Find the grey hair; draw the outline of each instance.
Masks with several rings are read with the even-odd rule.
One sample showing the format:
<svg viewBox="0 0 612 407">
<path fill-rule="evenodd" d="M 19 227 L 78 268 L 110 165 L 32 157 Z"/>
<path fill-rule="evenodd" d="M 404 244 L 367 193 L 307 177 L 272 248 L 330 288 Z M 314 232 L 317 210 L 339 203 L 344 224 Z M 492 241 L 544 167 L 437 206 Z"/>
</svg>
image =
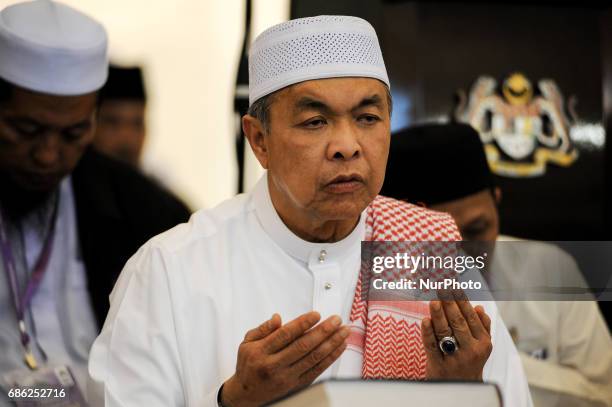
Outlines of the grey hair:
<svg viewBox="0 0 612 407">
<path fill-rule="evenodd" d="M 270 107 L 273 101 L 275 92 L 274 93 L 266 95 L 256 100 L 249 108 L 247 114 L 255 118 L 261 122 L 264 128 L 265 133 L 269 133 L 270 119 Z"/>
<path fill-rule="evenodd" d="M 270 125 L 270 107 L 274 99 L 276 92 L 274 92 L 256 100 L 248 109 L 247 114 L 259 120 L 262 124 L 266 133 L 270 132 L 269 131 Z M 391 93 L 389 88 L 385 86 L 386 93 L 389 110 L 389 115 L 392 115 L 393 106 L 393 102 Z"/>
</svg>

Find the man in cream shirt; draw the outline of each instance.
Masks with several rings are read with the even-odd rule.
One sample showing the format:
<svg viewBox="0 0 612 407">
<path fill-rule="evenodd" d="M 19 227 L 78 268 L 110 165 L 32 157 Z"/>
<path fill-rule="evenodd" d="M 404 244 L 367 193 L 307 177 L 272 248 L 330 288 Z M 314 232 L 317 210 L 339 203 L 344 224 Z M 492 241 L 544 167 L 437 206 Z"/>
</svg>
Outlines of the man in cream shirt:
<svg viewBox="0 0 612 407">
<path fill-rule="evenodd" d="M 429 124 L 410 128 L 393 135 L 383 194 L 396 198 L 422 203 L 433 209 L 450 213 L 455 219 L 465 241 L 484 242 L 496 242 L 490 266 L 483 273 L 495 294 L 500 315 L 511 332 L 525 370 L 535 406 L 540 407 L 565 406 L 588 407 L 612 406 L 612 339 L 596 301 L 588 294 L 572 295 L 576 288 L 589 288 L 572 257 L 554 244 L 513 238 L 499 234 L 499 218 L 497 207 L 501 199 L 501 191 L 495 185 L 479 135 L 471 126 L 463 124 Z M 433 160 L 438 161 L 437 170 L 423 175 L 418 182 L 407 183 L 404 175 Z M 542 300 L 542 286 L 549 289 L 548 300 Z M 408 156 L 418 157 L 405 163 Z"/>
</svg>

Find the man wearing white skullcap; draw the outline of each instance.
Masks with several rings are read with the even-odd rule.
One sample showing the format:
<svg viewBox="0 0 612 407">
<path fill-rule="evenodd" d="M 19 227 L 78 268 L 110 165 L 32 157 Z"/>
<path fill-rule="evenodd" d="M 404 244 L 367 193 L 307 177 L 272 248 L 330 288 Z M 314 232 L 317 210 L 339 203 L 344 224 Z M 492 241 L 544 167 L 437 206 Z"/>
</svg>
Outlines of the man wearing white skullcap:
<svg viewBox="0 0 612 407">
<path fill-rule="evenodd" d="M 98 22 L 74 9 L 51 0 L 38 0 L 9 6 L 0 11 L 0 349 L 0 406 L 11 405 L 19 398 L 19 390 L 34 385 L 45 388 L 61 384 L 71 405 L 85 405 L 80 390 L 85 390 L 89 349 L 106 314 L 108 295 L 124 262 L 148 238 L 187 219 L 188 210 L 134 171 L 88 150 L 94 134 L 98 91 L 106 81 L 108 68 L 106 31 Z"/>
<path fill-rule="evenodd" d="M 526 382 L 515 348 L 492 303 L 474 307 L 467 301 L 412 301 L 376 306 L 362 297 L 359 271 L 362 240 L 457 240 L 461 238 L 450 216 L 377 195 L 382 186 L 389 147 L 391 103 L 389 82 L 375 30 L 363 19 L 341 16 L 322 16 L 289 21 L 270 28 L 254 40 L 249 59 L 250 110 L 242 119 L 243 129 L 257 159 L 267 171 L 252 192 L 231 199 L 213 209 L 196 212 L 188 224 L 181 225 L 149 241 L 127 263 L 112 294 L 109 315 L 93 347 L 89 363 L 91 402 L 97 406 L 258 406 L 325 378 L 449 379 L 484 380 L 499 383 L 507 405 L 526 406 L 531 404 Z M 444 355 L 437 340 L 455 335 L 445 347 Z"/>
</svg>

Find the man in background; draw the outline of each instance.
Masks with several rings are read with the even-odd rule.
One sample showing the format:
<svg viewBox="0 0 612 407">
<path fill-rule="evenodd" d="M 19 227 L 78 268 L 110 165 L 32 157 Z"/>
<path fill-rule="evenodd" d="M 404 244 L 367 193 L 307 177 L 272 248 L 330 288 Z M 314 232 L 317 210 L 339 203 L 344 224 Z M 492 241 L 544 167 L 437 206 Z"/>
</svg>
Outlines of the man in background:
<svg viewBox="0 0 612 407">
<path fill-rule="evenodd" d="M 9 405 L 8 391 L 34 384 L 45 387 L 62 385 L 73 405 L 82 405 L 89 349 L 107 313 L 109 295 L 115 280 L 126 260 L 150 237 L 188 219 L 189 211 L 179 200 L 158 188 L 132 168 L 103 156 L 90 149 L 95 130 L 98 91 L 106 81 L 108 68 L 106 31 L 98 22 L 70 7 L 48 0 L 37 0 L 7 7 L 0 12 L 0 346 L 0 358 L 0 405 Z"/>
<path fill-rule="evenodd" d="M 141 164 L 141 157 L 146 135 L 145 119 L 146 109 L 146 93 L 143 78 L 142 71 L 139 67 L 125 68 L 111 65 L 107 81 L 100 93 L 100 99 L 94 145 L 99 151 L 133 166 L 138 169 Z"/>
<path fill-rule="evenodd" d="M 535 406 L 612 406 L 612 343 L 608 329 L 595 301 L 538 301 L 516 300 L 498 302 L 499 311 L 519 349 L 532 394 Z M 497 206 L 501 199 L 501 190 L 495 186 L 478 133 L 471 126 L 460 124 L 445 125 L 425 125 L 404 130 L 392 136 L 386 178 L 381 194 L 414 203 L 418 203 L 435 210 L 449 213 L 454 217 L 464 239 L 470 241 L 490 242 L 509 239 L 499 236 L 499 221 Z M 573 259 L 555 246 L 541 242 L 519 242 L 496 243 L 491 266 L 483 273 L 491 282 L 494 278 L 500 287 L 509 288 L 512 283 L 527 287 L 537 285 L 549 286 L 554 282 L 561 281 L 560 287 L 576 287 L 587 286 Z M 421 175 L 417 178 L 407 176 L 416 172 Z"/>
</svg>

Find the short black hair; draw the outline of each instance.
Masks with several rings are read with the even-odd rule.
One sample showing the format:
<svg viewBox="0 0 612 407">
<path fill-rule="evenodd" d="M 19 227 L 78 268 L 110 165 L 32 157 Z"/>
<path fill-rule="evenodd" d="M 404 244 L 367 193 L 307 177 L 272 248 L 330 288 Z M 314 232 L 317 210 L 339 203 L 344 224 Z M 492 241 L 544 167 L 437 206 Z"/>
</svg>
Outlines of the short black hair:
<svg viewBox="0 0 612 407">
<path fill-rule="evenodd" d="M 134 67 L 126 68 L 110 65 L 108 73 L 108 77 L 106 82 L 100 91 L 99 97 L 102 101 L 113 100 L 127 100 L 140 101 L 146 103 L 147 96 L 144 82 L 142 69 L 139 67 Z"/>
<path fill-rule="evenodd" d="M 0 103 L 3 103 L 9 101 L 11 97 L 13 87 L 14 86 L 2 78 L 0 76 Z"/>
<path fill-rule="evenodd" d="M 270 107 L 272 103 L 274 97 L 274 93 L 264 96 L 255 101 L 249 108 L 247 114 L 259 120 L 262 124 L 266 133 L 270 132 L 269 131 L 270 123 Z"/>
</svg>

